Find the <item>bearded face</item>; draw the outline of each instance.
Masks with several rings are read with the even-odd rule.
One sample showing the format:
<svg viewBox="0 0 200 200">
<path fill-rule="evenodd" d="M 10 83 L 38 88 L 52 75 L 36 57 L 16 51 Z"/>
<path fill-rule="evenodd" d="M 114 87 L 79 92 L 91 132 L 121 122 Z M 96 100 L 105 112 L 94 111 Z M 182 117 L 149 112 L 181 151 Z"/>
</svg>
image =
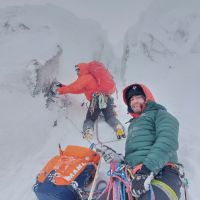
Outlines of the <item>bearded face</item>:
<svg viewBox="0 0 200 200">
<path fill-rule="evenodd" d="M 134 112 L 134 113 L 141 114 L 143 110 L 145 103 L 144 96 L 140 95 L 135 96 L 131 97 L 129 104 L 130 104 L 131 108 Z"/>
</svg>

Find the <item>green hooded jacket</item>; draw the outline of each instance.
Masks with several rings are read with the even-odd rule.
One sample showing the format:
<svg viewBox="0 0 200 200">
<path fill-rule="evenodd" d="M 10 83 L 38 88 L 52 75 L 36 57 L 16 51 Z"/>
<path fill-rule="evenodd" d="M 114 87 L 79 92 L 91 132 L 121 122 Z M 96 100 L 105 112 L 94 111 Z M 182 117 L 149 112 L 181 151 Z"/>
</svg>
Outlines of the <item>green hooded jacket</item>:
<svg viewBox="0 0 200 200">
<path fill-rule="evenodd" d="M 167 162 L 177 163 L 178 161 L 177 155 L 178 143 L 178 134 L 179 124 L 176 118 L 169 113 L 167 111 L 163 106 L 154 102 L 149 100 L 146 105 L 145 109 L 139 118 L 131 118 L 130 123 L 128 130 L 128 134 L 126 142 L 125 153 L 125 162 L 129 165 L 133 167 L 139 164 L 143 164 L 152 171 L 157 174 L 164 166 Z"/>
</svg>

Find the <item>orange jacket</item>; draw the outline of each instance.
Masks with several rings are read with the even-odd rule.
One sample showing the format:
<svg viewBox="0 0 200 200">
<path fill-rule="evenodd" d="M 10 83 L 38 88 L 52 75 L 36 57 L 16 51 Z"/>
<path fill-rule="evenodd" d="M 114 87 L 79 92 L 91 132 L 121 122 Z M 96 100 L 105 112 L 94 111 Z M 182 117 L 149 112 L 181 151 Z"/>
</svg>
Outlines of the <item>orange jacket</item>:
<svg viewBox="0 0 200 200">
<path fill-rule="evenodd" d="M 88 73 L 87 63 L 79 63 L 78 66 L 80 70 L 79 72 L 78 79 L 69 85 L 61 86 L 63 87 L 58 88 L 57 92 L 60 94 L 68 94 L 66 93 L 79 94 L 84 93 L 87 99 L 90 101 L 92 98 L 93 93 L 94 93 L 97 91 L 98 87 L 97 81 L 95 79 L 92 75 Z"/>
</svg>

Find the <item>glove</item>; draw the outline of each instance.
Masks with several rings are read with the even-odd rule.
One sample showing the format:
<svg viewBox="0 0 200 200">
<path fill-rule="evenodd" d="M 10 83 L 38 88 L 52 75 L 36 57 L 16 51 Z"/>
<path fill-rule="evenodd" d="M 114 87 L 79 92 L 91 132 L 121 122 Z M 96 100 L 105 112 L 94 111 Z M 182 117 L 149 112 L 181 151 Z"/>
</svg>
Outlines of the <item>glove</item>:
<svg viewBox="0 0 200 200">
<path fill-rule="evenodd" d="M 49 90 L 47 92 L 46 96 L 55 96 L 59 93 L 57 93 L 58 88 L 62 87 L 63 85 L 59 82 L 56 80 L 54 80 L 51 84 Z"/>
<path fill-rule="evenodd" d="M 150 184 L 152 180 L 153 178 L 154 180 L 154 173 L 149 170 L 144 164 L 141 169 L 142 170 L 140 170 L 134 175 L 134 179 L 132 181 L 132 190 L 133 196 L 137 198 L 139 197 L 150 189 Z"/>
<path fill-rule="evenodd" d="M 56 80 L 55 80 L 51 83 L 55 86 L 58 87 L 62 87 L 64 85 Z"/>
<path fill-rule="evenodd" d="M 109 164 L 113 162 L 120 162 L 124 161 L 124 158 L 122 154 L 118 154 L 116 151 L 109 147 L 105 145 L 104 144 L 101 150 L 102 156 L 104 158 L 105 162 Z"/>
</svg>

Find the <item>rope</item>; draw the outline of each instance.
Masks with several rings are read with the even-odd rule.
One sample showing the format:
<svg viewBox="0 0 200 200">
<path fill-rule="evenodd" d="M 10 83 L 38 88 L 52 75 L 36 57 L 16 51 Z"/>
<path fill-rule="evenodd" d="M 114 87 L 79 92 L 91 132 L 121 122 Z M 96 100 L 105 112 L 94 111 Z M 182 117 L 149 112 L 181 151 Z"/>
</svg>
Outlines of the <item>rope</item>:
<svg viewBox="0 0 200 200">
<path fill-rule="evenodd" d="M 116 142 L 120 142 L 124 140 L 126 140 L 126 138 L 121 138 L 120 140 L 118 139 L 110 140 L 103 142 L 101 143 L 103 144 L 113 143 Z"/>
<path fill-rule="evenodd" d="M 113 190 L 113 200 L 120 200 L 118 199 L 125 200 L 126 198 L 126 193 L 128 194 L 128 198 L 129 200 L 133 200 L 133 198 L 131 192 L 131 182 L 130 182 L 126 172 L 124 171 L 124 167 L 125 166 L 121 167 L 120 163 L 111 163 L 111 168 L 108 172 L 108 176 L 110 176 L 110 178 L 106 188 L 105 189 L 102 193 L 97 199 L 101 198 L 103 195 L 103 194 L 107 193 L 107 200 L 109 200 L 110 194 L 111 194 L 111 190 Z"/>
<path fill-rule="evenodd" d="M 66 120 L 67 118 L 69 122 L 70 120 L 71 123 L 80 135 L 81 133 L 82 133 L 82 131 L 75 123 L 72 119 L 67 116 L 65 116 Z M 91 145 L 96 145 L 89 140 L 85 140 Z M 81 135 L 81 136 L 82 136 L 83 135 Z"/>
<path fill-rule="evenodd" d="M 119 98 L 117 86 L 116 88 L 116 98 L 118 99 Z"/>
<path fill-rule="evenodd" d="M 99 142 L 95 145 L 101 144 L 100 145 L 102 149 L 103 144 L 100 140 L 99 137 L 98 124 L 98 119 L 97 117 L 96 124 L 96 132 L 97 142 Z"/>
<path fill-rule="evenodd" d="M 94 192 L 96 184 L 96 181 L 99 174 L 100 165 L 102 157 L 101 155 L 100 158 L 96 171 L 92 186 L 88 200 L 92 200 L 92 199 Z M 102 144 L 100 140 L 99 141 L 98 130 L 98 119 L 97 117 L 96 126 L 96 133 L 98 144 L 100 144 L 101 145 L 101 149 L 102 148 Z M 93 145 L 95 145 L 94 143 Z"/>
<path fill-rule="evenodd" d="M 75 123 L 72 119 L 67 116 L 64 117 L 69 120 L 77 131 L 80 133 L 83 131 L 75 124 Z"/>
<path fill-rule="evenodd" d="M 94 192 L 96 184 L 96 183 L 99 173 L 100 166 L 101 162 L 101 157 L 102 159 L 101 155 L 100 158 L 96 171 L 95 175 L 91 189 L 88 199 L 88 200 L 92 200 L 92 199 Z"/>
<path fill-rule="evenodd" d="M 150 185 L 150 200 L 156 200 L 155 197 L 155 196 L 152 185 Z"/>
</svg>

